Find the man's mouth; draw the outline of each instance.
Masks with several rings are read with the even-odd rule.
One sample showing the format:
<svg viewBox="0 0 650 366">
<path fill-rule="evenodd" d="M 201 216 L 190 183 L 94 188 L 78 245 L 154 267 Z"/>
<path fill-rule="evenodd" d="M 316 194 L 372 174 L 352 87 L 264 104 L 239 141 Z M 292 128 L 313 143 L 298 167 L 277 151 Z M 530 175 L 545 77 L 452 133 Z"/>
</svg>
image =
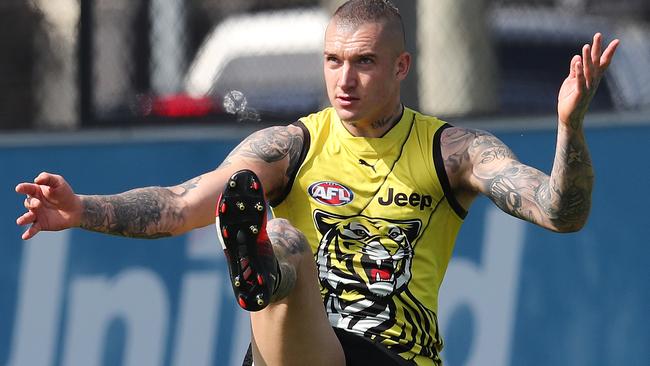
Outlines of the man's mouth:
<svg viewBox="0 0 650 366">
<path fill-rule="evenodd" d="M 340 105 L 345 106 L 346 106 L 350 105 L 359 100 L 359 98 L 347 95 L 338 95 L 336 98 L 336 99 Z"/>
</svg>

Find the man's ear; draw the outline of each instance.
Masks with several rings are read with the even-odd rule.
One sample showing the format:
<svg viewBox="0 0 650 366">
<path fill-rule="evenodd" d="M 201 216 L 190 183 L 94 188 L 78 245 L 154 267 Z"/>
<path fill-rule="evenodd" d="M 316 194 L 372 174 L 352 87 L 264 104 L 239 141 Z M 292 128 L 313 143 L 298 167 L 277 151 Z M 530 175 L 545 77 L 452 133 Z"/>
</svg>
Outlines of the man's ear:
<svg viewBox="0 0 650 366">
<path fill-rule="evenodd" d="M 396 63 L 396 76 L 399 81 L 404 80 L 407 76 L 411 66 L 412 58 L 410 53 L 406 52 L 402 52 L 398 57 Z"/>
</svg>

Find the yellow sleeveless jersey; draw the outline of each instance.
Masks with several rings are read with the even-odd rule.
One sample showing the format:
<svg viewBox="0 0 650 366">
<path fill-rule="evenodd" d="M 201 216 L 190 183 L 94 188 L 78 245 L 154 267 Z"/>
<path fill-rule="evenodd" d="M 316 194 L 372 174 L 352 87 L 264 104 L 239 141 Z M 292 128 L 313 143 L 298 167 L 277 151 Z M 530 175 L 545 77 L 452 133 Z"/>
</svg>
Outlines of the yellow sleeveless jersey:
<svg viewBox="0 0 650 366">
<path fill-rule="evenodd" d="M 451 256 L 456 236 L 466 213 L 452 196 L 440 153 L 440 132 L 449 125 L 439 120 L 405 108 L 401 120 L 381 138 L 354 137 L 344 128 L 333 107 L 303 118 L 298 123 L 305 135 L 304 159 L 282 201 L 273 203 L 275 216 L 285 218 L 304 233 L 311 244 L 317 263 L 323 300 L 332 326 L 353 332 L 380 343 L 419 365 L 441 364 L 438 355 L 442 347 L 436 316 L 438 291 Z"/>
</svg>

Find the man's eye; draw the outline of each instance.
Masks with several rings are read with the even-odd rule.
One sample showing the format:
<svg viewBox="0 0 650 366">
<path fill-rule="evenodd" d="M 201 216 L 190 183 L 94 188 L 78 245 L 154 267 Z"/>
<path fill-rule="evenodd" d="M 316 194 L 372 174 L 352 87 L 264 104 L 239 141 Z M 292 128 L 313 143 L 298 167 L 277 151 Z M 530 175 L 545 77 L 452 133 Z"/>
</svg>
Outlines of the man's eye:
<svg viewBox="0 0 650 366">
<path fill-rule="evenodd" d="M 362 64 L 369 64 L 373 63 L 373 60 L 370 58 L 361 58 L 360 60 L 359 58 L 359 63 Z"/>
</svg>

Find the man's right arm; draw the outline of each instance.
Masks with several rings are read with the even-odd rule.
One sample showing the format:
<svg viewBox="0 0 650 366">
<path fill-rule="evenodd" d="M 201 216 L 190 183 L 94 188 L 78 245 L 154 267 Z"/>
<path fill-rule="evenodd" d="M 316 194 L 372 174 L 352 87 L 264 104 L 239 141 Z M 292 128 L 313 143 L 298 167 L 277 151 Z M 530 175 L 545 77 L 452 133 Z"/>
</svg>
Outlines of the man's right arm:
<svg viewBox="0 0 650 366">
<path fill-rule="evenodd" d="M 228 178 L 235 172 L 242 169 L 251 169 L 260 177 L 268 199 L 272 200 L 282 194 L 290 177 L 298 167 L 304 140 L 302 130 L 294 125 L 263 129 L 249 136 L 234 149 L 217 169 L 172 187 L 151 187 L 141 188 L 114 195 L 95 196 L 75 195 L 63 178 L 43 173 L 32 183 L 20 183 L 15 191 L 28 195 L 24 205 L 29 211 L 16 220 L 19 225 L 33 224 L 22 236 L 26 240 L 42 230 L 59 230 L 76 226 L 93 231 L 129 237 L 146 238 L 156 238 L 180 234 L 195 228 L 211 224 L 214 220 L 214 206 Z"/>
<path fill-rule="evenodd" d="M 179 185 L 185 189 L 180 193 L 173 188 L 161 187 L 148 187 L 131 190 L 120 194 L 104 196 L 80 196 L 82 209 L 82 213 L 80 217 L 79 227 L 93 231 L 122 236 L 153 239 L 161 237 L 165 237 L 184 232 L 185 222 L 192 217 L 183 198 L 192 190 L 198 187 L 201 176 Z"/>
</svg>

